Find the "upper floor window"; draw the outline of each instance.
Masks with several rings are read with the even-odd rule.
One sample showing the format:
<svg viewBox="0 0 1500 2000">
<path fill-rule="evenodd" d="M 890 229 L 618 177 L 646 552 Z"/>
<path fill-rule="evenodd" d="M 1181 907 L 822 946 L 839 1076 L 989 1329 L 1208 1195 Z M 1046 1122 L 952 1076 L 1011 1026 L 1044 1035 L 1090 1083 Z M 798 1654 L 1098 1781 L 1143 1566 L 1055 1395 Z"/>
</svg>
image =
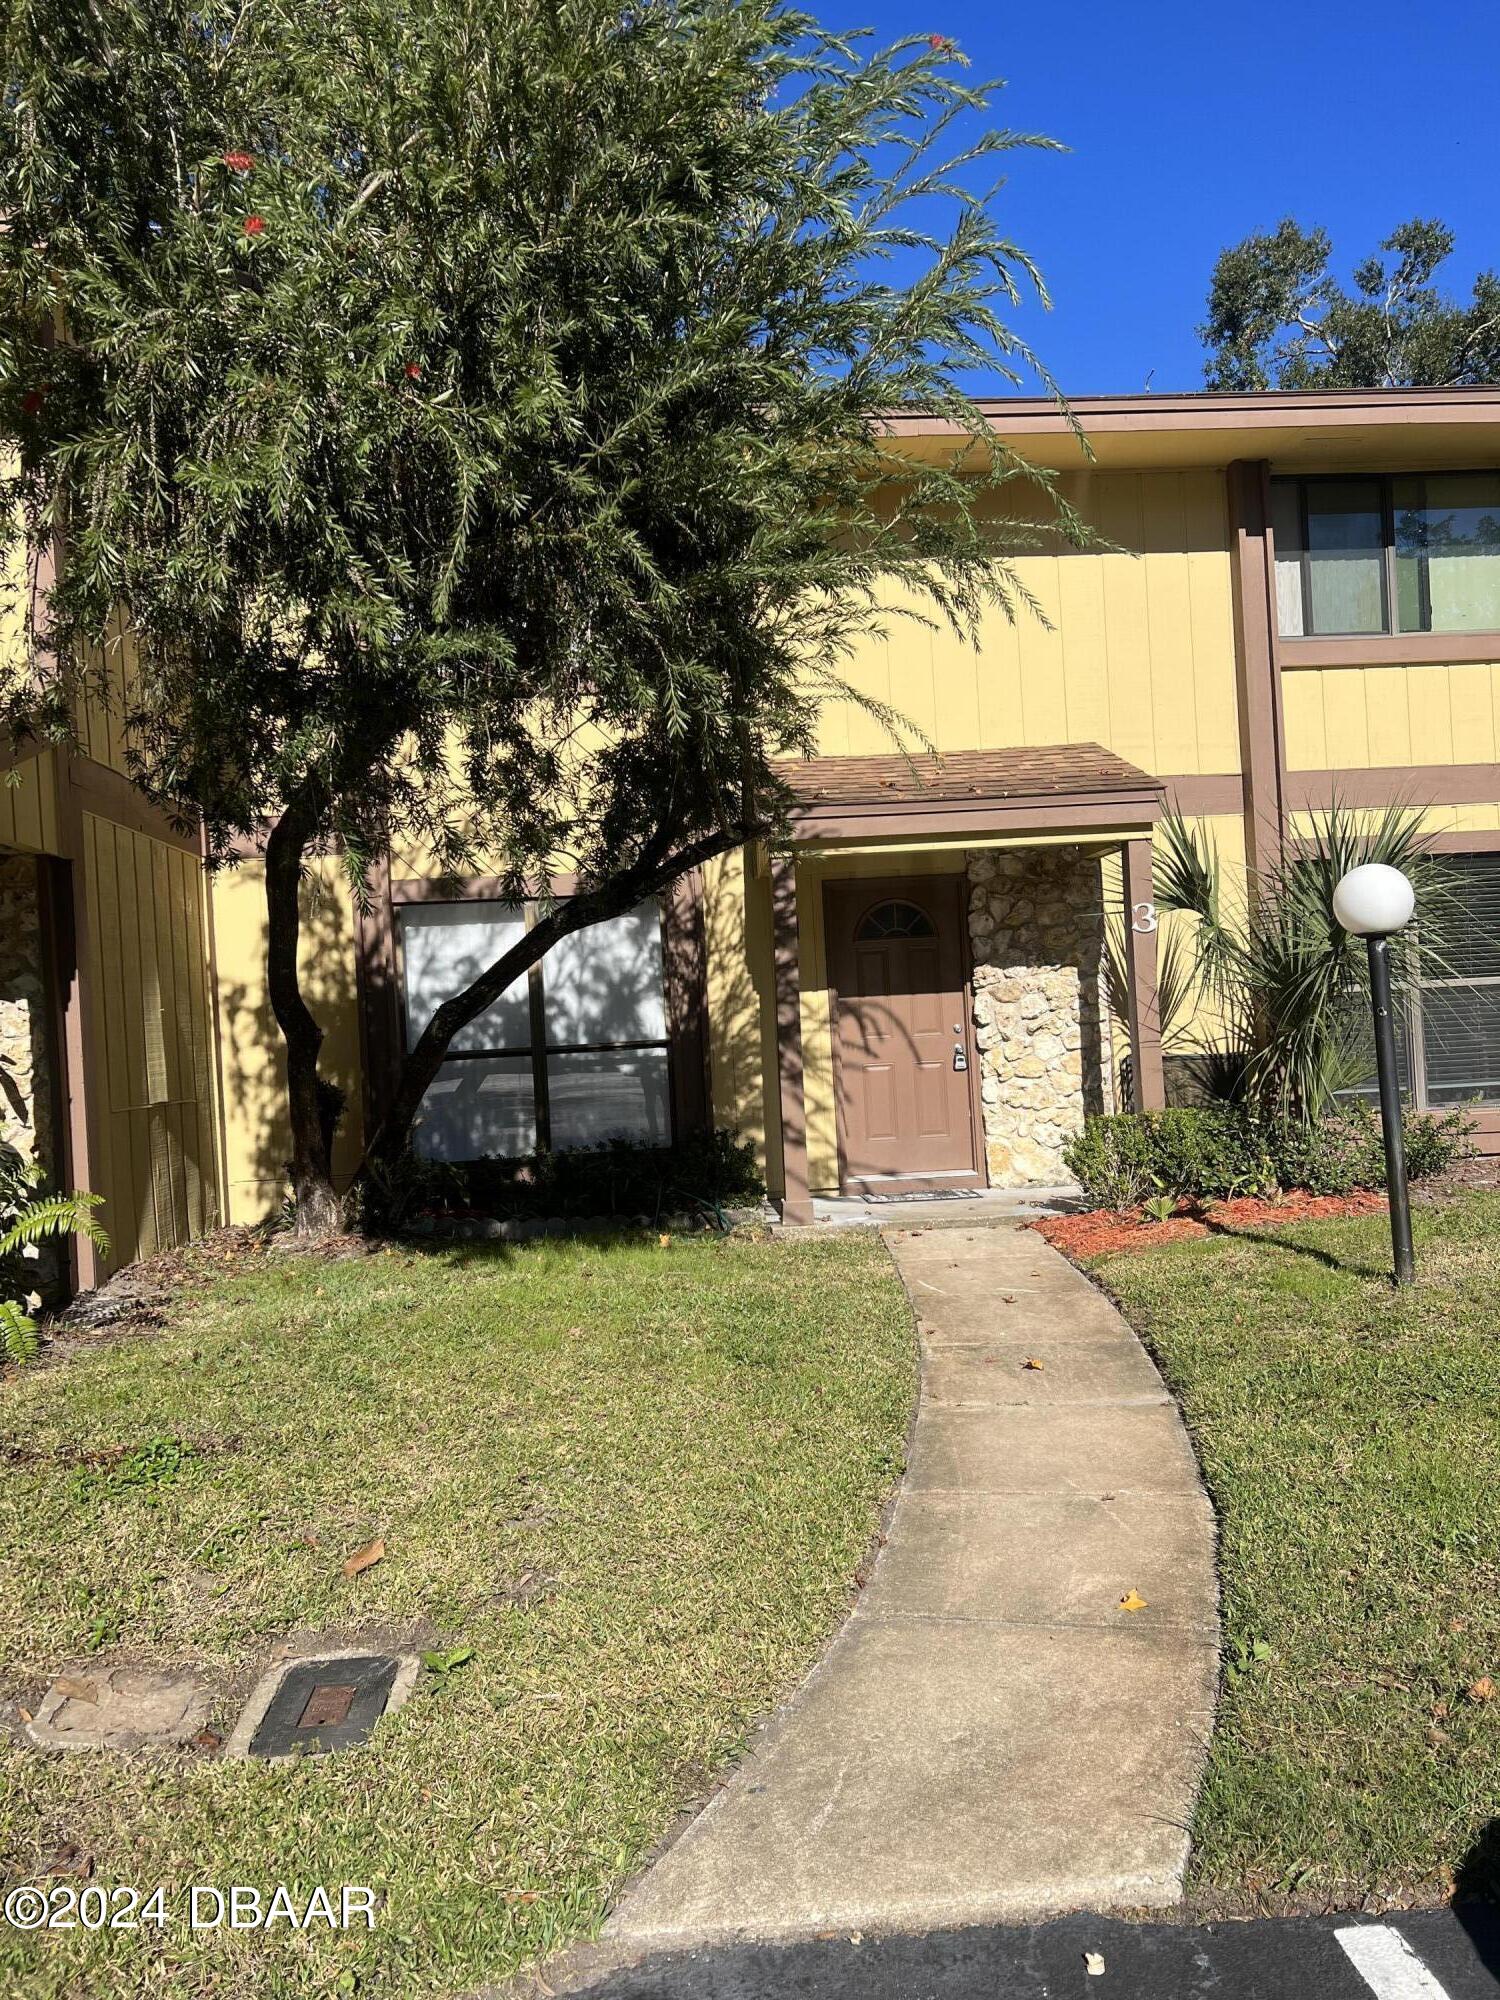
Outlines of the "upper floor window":
<svg viewBox="0 0 1500 2000">
<path fill-rule="evenodd" d="M 1271 488 L 1279 632 L 1284 637 L 1500 630 L 1500 472 L 1274 479 Z"/>
</svg>

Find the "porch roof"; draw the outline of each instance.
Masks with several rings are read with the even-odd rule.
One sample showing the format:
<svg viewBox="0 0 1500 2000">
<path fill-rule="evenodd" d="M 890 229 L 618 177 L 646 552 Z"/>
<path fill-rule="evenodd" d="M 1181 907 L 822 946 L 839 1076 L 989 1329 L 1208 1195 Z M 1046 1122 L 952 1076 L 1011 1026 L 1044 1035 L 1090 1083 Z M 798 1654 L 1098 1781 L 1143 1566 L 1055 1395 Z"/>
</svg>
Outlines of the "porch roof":
<svg viewBox="0 0 1500 2000">
<path fill-rule="evenodd" d="M 1149 828 L 1163 809 L 1164 783 L 1095 743 L 1072 744 L 914 756 L 893 755 L 786 760 L 777 767 L 793 794 L 792 827 L 795 838 L 812 841 L 1039 832 L 1083 834 L 1107 828 Z"/>
</svg>

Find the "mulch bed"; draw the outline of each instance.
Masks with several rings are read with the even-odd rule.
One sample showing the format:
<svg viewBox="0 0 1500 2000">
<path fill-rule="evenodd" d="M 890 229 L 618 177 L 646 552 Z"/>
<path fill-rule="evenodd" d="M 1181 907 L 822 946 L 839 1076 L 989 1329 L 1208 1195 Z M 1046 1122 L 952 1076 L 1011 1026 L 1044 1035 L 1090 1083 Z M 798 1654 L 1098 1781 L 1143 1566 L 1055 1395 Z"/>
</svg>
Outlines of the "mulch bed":
<svg viewBox="0 0 1500 2000">
<path fill-rule="evenodd" d="M 1248 1197 L 1205 1203 L 1184 1204 L 1167 1220 L 1158 1222 L 1141 1209 L 1103 1210 L 1040 1219 L 1028 1225 L 1071 1259 L 1087 1259 L 1122 1251 L 1154 1249 L 1164 1244 L 1221 1233 L 1280 1226 L 1310 1220 L 1358 1215 L 1385 1209 L 1387 1199 L 1381 1190 L 1361 1190 L 1346 1196 L 1318 1196 L 1299 1189 L 1271 1199 Z"/>
</svg>

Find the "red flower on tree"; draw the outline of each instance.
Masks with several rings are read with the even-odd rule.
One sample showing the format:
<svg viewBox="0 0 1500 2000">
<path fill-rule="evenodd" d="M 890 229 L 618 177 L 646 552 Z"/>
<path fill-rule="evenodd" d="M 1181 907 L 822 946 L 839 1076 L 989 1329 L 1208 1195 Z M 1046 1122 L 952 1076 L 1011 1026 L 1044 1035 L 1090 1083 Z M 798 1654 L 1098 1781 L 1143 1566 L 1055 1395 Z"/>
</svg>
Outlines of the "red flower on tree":
<svg viewBox="0 0 1500 2000">
<path fill-rule="evenodd" d="M 408 379 L 415 381 L 420 379 L 422 374 L 421 366 L 413 361 L 409 361 L 405 366 L 404 372 Z"/>
<path fill-rule="evenodd" d="M 246 151 L 228 151 L 222 156 L 224 164 L 233 171 L 240 173 L 249 173 L 255 166 L 254 156 Z"/>
<path fill-rule="evenodd" d="M 950 38 L 943 35 L 933 34 L 928 37 L 930 47 L 935 50 L 945 50 L 951 46 Z"/>
<path fill-rule="evenodd" d="M 40 388 L 32 390 L 22 396 L 21 405 L 23 412 L 29 416 L 36 416 L 43 406 L 50 384 Z"/>
<path fill-rule="evenodd" d="M 251 214 L 245 218 L 243 225 L 244 233 L 249 236 L 257 236 L 263 233 L 265 228 L 264 218 L 257 214 Z"/>
</svg>

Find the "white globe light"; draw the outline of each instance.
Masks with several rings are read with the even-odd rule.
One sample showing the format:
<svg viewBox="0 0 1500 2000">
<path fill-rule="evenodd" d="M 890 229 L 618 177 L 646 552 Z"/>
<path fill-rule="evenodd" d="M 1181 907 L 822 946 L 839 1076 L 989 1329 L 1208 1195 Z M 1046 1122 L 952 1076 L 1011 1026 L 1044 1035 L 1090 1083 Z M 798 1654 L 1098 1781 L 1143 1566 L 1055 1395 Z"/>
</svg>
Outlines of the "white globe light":
<svg viewBox="0 0 1500 2000">
<path fill-rule="evenodd" d="M 1333 907 L 1335 918 L 1345 930 L 1357 936 L 1387 936 L 1403 928 L 1412 918 L 1416 898 L 1412 883 L 1400 870 L 1383 863 L 1371 863 L 1355 867 L 1343 876 L 1334 890 Z"/>
</svg>

